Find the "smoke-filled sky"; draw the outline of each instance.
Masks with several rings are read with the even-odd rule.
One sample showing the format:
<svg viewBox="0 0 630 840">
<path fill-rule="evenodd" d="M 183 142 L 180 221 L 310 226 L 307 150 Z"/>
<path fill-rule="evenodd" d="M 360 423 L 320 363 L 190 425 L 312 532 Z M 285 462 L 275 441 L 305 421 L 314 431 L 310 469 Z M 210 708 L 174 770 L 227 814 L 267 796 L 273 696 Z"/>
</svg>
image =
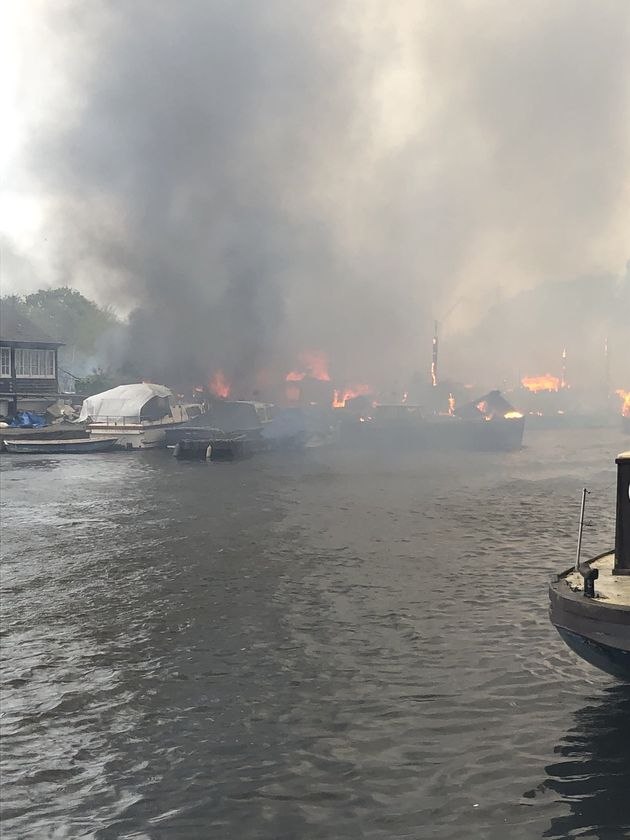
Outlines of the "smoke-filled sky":
<svg viewBox="0 0 630 840">
<path fill-rule="evenodd" d="M 4 53 L 8 124 L 4 133 L 3 293 L 66 283 L 131 315 L 130 343 L 126 350 L 151 377 L 168 381 L 194 369 L 201 376 L 219 368 L 248 387 L 263 375 L 271 379 L 294 366 L 300 351 L 327 352 L 334 378 L 347 382 L 404 380 L 427 362 L 434 317 L 442 321 L 442 346 L 451 344 L 452 376 L 489 381 L 516 375 L 528 350 L 497 347 L 487 314 L 528 291 L 577 280 L 589 293 L 572 305 L 576 331 L 554 336 L 554 313 L 533 316 L 536 306 L 524 309 L 537 365 L 558 357 L 560 341 L 578 346 L 589 333 L 612 334 L 620 376 L 626 376 L 629 311 L 620 321 L 615 282 L 622 289 L 630 252 L 630 4 L 625 0 L 443 0 L 73 0 L 9 2 Z M 592 300 L 599 283 L 608 292 L 594 324 Z"/>
</svg>

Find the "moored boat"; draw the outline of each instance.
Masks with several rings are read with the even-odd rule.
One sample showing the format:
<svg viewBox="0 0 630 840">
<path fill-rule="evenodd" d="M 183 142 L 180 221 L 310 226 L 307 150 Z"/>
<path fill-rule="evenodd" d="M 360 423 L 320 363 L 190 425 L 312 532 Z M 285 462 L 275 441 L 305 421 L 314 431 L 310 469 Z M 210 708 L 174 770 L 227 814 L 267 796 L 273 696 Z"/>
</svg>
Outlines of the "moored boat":
<svg viewBox="0 0 630 840">
<path fill-rule="evenodd" d="M 550 608 L 550 620 L 569 647 L 592 665 L 618 678 L 630 681 L 630 451 L 617 456 L 618 475 L 617 484 L 617 509 L 614 551 L 608 551 L 584 563 L 580 563 L 580 550 L 586 492 L 583 496 L 577 557 L 575 567 L 560 574 L 552 581 L 549 588 Z"/>
<path fill-rule="evenodd" d="M 521 449 L 525 422 L 523 414 L 517 411 L 495 390 L 449 414 L 426 414 L 420 405 L 404 404 L 376 404 L 363 414 L 351 414 L 341 420 L 341 433 L 344 441 L 409 448 L 415 447 L 432 450 L 511 451 Z"/>
<path fill-rule="evenodd" d="M 271 405 L 254 401 L 233 401 L 218 399 L 212 402 L 208 411 L 174 427 L 167 429 L 165 433 L 166 446 L 174 446 L 183 441 L 208 441 L 212 439 L 232 438 L 236 436 L 244 437 L 252 449 L 263 449 L 266 445 L 262 432 L 272 423 Z"/>
<path fill-rule="evenodd" d="M 79 420 L 84 422 L 92 439 L 116 437 L 120 448 L 131 449 L 164 447 L 166 443 L 166 430 L 182 424 L 189 419 L 186 409 L 175 397 L 171 390 L 164 386 L 145 382 L 133 384 L 122 385 L 105 392 L 86 398 L 83 403 Z"/>
<path fill-rule="evenodd" d="M 8 426 L 0 428 L 0 449 L 5 448 L 5 441 L 22 440 L 29 440 L 33 439 L 37 440 L 48 439 L 52 440 L 79 439 L 83 438 L 88 439 L 89 436 L 85 429 L 83 424 L 75 423 L 61 422 L 37 428 L 25 428 Z"/>
<path fill-rule="evenodd" d="M 23 454 L 78 454 L 104 452 L 113 449 L 118 442 L 117 438 L 102 438 L 92 439 L 88 438 L 66 439 L 30 439 L 25 440 L 9 439 L 3 441 L 8 452 Z"/>
</svg>

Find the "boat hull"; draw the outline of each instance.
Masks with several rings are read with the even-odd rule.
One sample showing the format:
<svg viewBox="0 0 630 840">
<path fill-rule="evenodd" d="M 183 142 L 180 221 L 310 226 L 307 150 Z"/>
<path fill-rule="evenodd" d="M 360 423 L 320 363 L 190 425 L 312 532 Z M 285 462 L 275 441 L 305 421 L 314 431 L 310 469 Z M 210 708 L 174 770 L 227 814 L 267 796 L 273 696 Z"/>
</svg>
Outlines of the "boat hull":
<svg viewBox="0 0 630 840">
<path fill-rule="evenodd" d="M 96 440 L 115 436 L 117 440 L 117 447 L 128 450 L 158 448 L 164 448 L 166 444 L 166 435 L 167 429 L 180 424 L 154 425 L 133 424 L 135 425 L 118 424 L 102 425 L 91 424 L 87 426 L 91 439 Z"/>
<path fill-rule="evenodd" d="M 465 420 L 445 417 L 437 420 L 418 420 L 411 422 L 378 422 L 370 420 L 344 421 L 341 426 L 341 438 L 344 443 L 382 447 L 409 448 L 442 451 L 515 451 L 521 449 L 524 430 L 524 419 Z"/>
<path fill-rule="evenodd" d="M 165 442 L 167 447 L 173 447 L 184 441 L 208 441 L 214 437 L 220 437 L 222 434 L 221 430 L 206 426 L 181 424 L 183 425 L 167 429 L 165 433 Z"/>
<path fill-rule="evenodd" d="M 557 627 L 558 632 L 570 649 L 583 659 L 593 666 L 618 679 L 630 682 L 630 652 L 601 643 L 563 628 Z"/>
<path fill-rule="evenodd" d="M 109 438 L 98 440 L 85 439 L 67 440 L 30 440 L 26 441 L 10 440 L 5 440 L 4 445 L 9 452 L 17 454 L 83 454 L 103 452 L 111 450 L 117 445 L 117 438 Z"/>
<path fill-rule="evenodd" d="M 567 579 L 574 570 L 568 570 L 552 581 L 549 587 L 549 613 L 550 621 L 570 648 L 588 663 L 622 680 L 630 681 L 630 607 L 595 597 L 586 597 L 582 589 L 571 588 Z"/>
<path fill-rule="evenodd" d="M 227 460 L 235 460 L 253 455 L 251 446 L 247 440 L 241 437 L 236 438 L 215 437 L 211 439 L 201 440 L 197 439 L 191 440 L 182 440 L 175 445 L 173 453 L 175 458 L 182 460 L 204 460 L 208 461 Z"/>
<path fill-rule="evenodd" d="M 0 450 L 5 448 L 5 441 L 38 440 L 46 438 L 56 441 L 66 439 L 88 439 L 89 436 L 83 424 L 62 422 L 39 428 L 31 428 L 9 427 L 0 429 Z"/>
</svg>

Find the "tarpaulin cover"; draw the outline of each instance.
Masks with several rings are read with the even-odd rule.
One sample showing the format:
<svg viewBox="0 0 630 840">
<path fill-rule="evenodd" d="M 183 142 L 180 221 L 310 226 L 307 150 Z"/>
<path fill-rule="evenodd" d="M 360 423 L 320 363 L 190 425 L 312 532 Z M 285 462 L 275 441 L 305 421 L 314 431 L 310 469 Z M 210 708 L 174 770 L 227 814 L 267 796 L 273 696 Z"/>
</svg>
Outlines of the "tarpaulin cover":
<svg viewBox="0 0 630 840">
<path fill-rule="evenodd" d="M 21 411 L 11 421 L 10 426 L 22 428 L 40 428 L 47 425 L 46 421 L 44 417 L 27 411 Z"/>
<path fill-rule="evenodd" d="M 82 406 L 79 420 L 84 421 L 90 418 L 95 422 L 125 418 L 139 421 L 143 407 L 154 397 L 169 398 L 169 403 L 174 394 L 165 386 L 149 383 L 138 383 L 136 384 L 122 385 L 85 399 Z"/>
</svg>

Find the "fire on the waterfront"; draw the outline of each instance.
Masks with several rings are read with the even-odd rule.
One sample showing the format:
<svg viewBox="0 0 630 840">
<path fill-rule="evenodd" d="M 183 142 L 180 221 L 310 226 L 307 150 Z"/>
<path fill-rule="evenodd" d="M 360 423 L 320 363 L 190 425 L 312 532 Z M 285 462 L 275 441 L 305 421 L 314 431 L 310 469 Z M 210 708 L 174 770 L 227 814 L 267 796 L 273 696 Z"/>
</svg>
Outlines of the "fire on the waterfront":
<svg viewBox="0 0 630 840">
<path fill-rule="evenodd" d="M 531 376 L 523 377 L 521 381 L 522 386 L 527 390 L 533 393 L 537 393 L 546 391 L 551 392 L 558 392 L 564 385 L 560 378 L 549 374 L 545 374 L 540 376 Z"/>
</svg>

